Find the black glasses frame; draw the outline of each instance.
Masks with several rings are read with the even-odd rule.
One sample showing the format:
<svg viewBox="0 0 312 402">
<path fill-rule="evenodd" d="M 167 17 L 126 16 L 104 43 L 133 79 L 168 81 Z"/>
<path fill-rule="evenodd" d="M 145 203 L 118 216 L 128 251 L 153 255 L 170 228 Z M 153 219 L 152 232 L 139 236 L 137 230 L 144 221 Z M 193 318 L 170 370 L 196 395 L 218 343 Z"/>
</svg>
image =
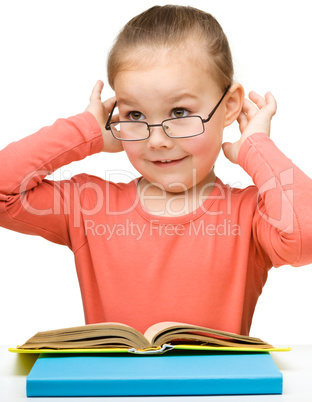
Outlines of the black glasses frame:
<svg viewBox="0 0 312 402">
<path fill-rule="evenodd" d="M 176 118 L 165 119 L 162 123 L 156 124 L 148 124 L 147 122 L 123 121 L 119 121 L 115 123 L 134 123 L 146 124 L 148 131 L 148 136 L 144 138 L 136 139 L 122 139 L 115 136 L 111 127 L 111 120 L 113 116 L 113 112 L 117 105 L 117 101 L 115 101 L 114 105 L 110 113 L 107 121 L 105 127 L 106 130 L 110 130 L 115 139 L 122 141 L 140 141 L 145 140 L 149 138 L 151 133 L 150 127 L 162 127 L 164 132 L 168 137 L 177 139 L 182 138 L 189 138 L 197 136 L 203 134 L 205 130 L 204 123 L 208 123 L 218 108 L 228 91 L 231 85 L 229 85 L 226 89 L 221 98 L 214 108 L 208 115 L 207 119 L 203 119 L 201 116 L 195 115 Z M 193 117 L 197 117 L 201 119 L 203 127 L 203 132 L 188 136 L 184 136 L 178 137 L 169 135 L 166 131 L 164 124 L 165 122 L 173 120 L 177 120 L 186 119 Z"/>
</svg>

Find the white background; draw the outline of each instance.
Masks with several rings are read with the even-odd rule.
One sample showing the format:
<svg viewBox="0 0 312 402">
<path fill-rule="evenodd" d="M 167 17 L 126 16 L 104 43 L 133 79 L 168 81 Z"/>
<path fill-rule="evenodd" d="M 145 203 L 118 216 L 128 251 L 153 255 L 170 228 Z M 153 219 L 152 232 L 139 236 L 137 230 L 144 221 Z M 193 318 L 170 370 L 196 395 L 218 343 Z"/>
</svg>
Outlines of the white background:
<svg viewBox="0 0 312 402">
<path fill-rule="evenodd" d="M 115 37 L 124 24 L 136 14 L 156 4 L 163 5 L 164 1 L 115 1 L 93 0 L 84 1 L 0 0 L 0 148 L 54 122 L 58 117 L 66 117 L 82 112 L 87 105 L 91 90 L 97 79 L 103 79 L 106 85 L 102 99 L 113 95 L 106 81 L 106 57 Z M 246 91 L 255 90 L 262 94 L 270 89 L 278 101 L 278 112 L 273 121 L 271 136 L 278 146 L 311 177 L 312 173 L 311 140 L 312 135 L 311 120 L 312 65 L 311 52 L 312 27 L 309 2 L 303 0 L 291 1 L 198 0 L 176 2 L 182 5 L 189 5 L 206 10 L 218 19 L 229 39 L 235 66 L 235 80 L 242 83 Z M 0 272 L 0 313 L 1 319 L 0 344 L 17 345 L 38 331 L 83 324 L 84 320 L 73 255 L 67 247 L 54 244 L 38 237 L 27 236 L 0 228 L 1 265 Z M 311 343 L 312 270 L 310 266 L 299 268 L 285 267 L 270 270 L 269 278 L 255 312 L 251 333 L 275 344 Z M 123 169 L 132 175 L 136 174 L 124 154 L 105 154 L 101 153 L 56 171 L 52 179 L 62 179 L 83 172 L 97 175 L 106 178 L 106 171 Z M 252 183 L 239 166 L 231 165 L 221 154 L 216 166 L 216 174 L 226 183 L 243 187 Z M 239 135 L 236 122 L 225 133 L 225 140 L 235 139 Z M 129 181 L 128 177 L 121 177 L 121 181 Z"/>
</svg>

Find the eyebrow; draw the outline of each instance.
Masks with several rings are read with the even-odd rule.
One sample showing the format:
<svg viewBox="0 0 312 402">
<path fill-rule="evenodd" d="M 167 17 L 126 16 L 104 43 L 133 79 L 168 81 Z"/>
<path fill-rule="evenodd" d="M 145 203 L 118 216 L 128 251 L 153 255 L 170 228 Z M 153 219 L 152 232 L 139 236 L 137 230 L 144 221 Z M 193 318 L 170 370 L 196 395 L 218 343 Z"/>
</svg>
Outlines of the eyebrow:
<svg viewBox="0 0 312 402">
<path fill-rule="evenodd" d="M 117 108 L 119 104 L 120 105 L 125 105 L 132 106 L 137 102 L 133 101 L 132 101 L 128 99 L 123 98 L 119 98 L 117 102 Z"/>
<path fill-rule="evenodd" d="M 182 94 L 168 98 L 166 103 L 170 104 L 172 103 L 176 103 L 176 102 L 190 99 L 194 100 L 198 100 L 199 98 L 197 95 L 189 93 L 182 93 Z M 119 98 L 117 105 L 137 106 L 137 101 L 133 101 L 130 99 L 123 98 Z"/>
<path fill-rule="evenodd" d="M 173 103 L 184 100 L 190 99 L 194 100 L 198 100 L 200 98 L 197 95 L 185 92 L 179 95 L 168 98 L 168 103 Z"/>
</svg>

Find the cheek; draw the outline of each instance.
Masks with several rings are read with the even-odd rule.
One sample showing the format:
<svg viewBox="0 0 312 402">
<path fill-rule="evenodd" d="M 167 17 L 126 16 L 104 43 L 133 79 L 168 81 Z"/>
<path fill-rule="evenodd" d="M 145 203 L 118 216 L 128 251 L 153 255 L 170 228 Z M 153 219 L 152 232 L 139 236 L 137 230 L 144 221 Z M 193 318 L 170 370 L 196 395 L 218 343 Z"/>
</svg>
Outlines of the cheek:
<svg viewBox="0 0 312 402">
<path fill-rule="evenodd" d="M 191 141 L 187 144 L 185 144 L 185 148 L 188 152 L 194 156 L 203 157 L 207 158 L 207 162 L 210 158 L 215 158 L 219 152 L 221 148 L 222 142 L 222 135 L 216 134 L 218 135 L 213 135 L 209 134 L 209 135 L 198 136 L 193 138 L 193 141 Z"/>
<path fill-rule="evenodd" d="M 142 147 L 139 142 L 128 142 L 124 141 L 123 144 L 123 148 L 126 153 L 128 158 L 130 161 L 134 166 L 138 163 L 139 159 L 139 157 L 142 153 Z"/>
</svg>

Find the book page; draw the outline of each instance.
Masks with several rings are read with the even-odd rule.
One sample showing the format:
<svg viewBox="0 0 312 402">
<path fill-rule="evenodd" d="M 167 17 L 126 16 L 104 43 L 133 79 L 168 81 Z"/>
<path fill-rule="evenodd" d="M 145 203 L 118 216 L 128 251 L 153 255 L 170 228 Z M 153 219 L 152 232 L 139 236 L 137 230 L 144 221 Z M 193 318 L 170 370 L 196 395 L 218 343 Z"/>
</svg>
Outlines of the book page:
<svg viewBox="0 0 312 402">
<path fill-rule="evenodd" d="M 91 324 L 83 326 L 75 327 L 39 332 L 18 348 L 67 348 L 74 348 L 111 347 L 122 346 L 142 349 L 150 347 L 149 343 L 141 333 L 135 329 L 127 325 L 118 323 L 101 323 L 97 324 Z"/>
<path fill-rule="evenodd" d="M 247 346 L 256 346 L 260 348 L 268 348 L 272 346 L 258 338 L 251 337 L 233 333 L 211 329 L 190 324 L 174 322 L 161 322 L 163 323 L 158 323 L 152 326 L 145 332 L 144 336 L 155 346 L 160 346 L 165 343 L 175 340 L 185 340 L 216 345 L 233 347 L 238 345 L 242 347 Z"/>
</svg>

